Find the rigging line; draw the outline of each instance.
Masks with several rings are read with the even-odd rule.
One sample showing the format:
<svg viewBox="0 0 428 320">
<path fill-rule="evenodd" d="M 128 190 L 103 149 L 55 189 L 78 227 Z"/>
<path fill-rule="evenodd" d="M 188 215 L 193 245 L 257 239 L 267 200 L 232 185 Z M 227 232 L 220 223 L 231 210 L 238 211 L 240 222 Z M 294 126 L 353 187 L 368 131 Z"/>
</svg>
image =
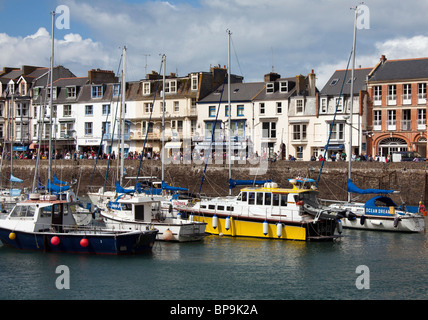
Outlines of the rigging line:
<svg viewBox="0 0 428 320">
<path fill-rule="evenodd" d="M 336 117 L 338 110 L 339 105 L 340 103 L 343 90 L 346 79 L 350 61 L 352 57 L 352 50 L 349 58 L 347 66 L 345 70 L 345 73 L 341 88 L 337 102 L 335 111 L 332 123 L 331 124 L 330 130 L 326 146 L 325 147 L 324 154 L 319 173 L 316 183 L 317 188 L 319 186 L 318 185 L 322 171 L 329 145 L 332 133 L 332 130 L 335 124 Z M 352 117 L 352 113 L 350 116 Z"/>
<path fill-rule="evenodd" d="M 203 174 L 199 190 L 199 196 L 201 191 L 203 182 L 204 180 L 207 167 L 208 163 L 211 153 L 212 145 L 215 138 L 216 124 L 217 126 L 218 117 L 220 108 L 222 101 L 222 97 L 224 92 L 224 88 L 226 81 L 227 77 L 226 73 L 222 87 L 221 93 L 218 106 L 216 117 L 214 123 L 214 127 L 212 128 L 211 139 L 210 145 L 208 151 L 208 155 L 207 155 Z M 231 114 L 231 107 L 232 106 L 228 105 L 228 110 L 230 116 Z"/>
<path fill-rule="evenodd" d="M 113 122 L 112 134 L 110 142 L 110 151 L 109 153 L 107 165 L 106 172 L 104 180 L 104 191 L 106 186 L 108 176 L 111 159 L 111 152 L 113 148 L 113 145 L 115 128 L 117 120 L 117 114 L 119 107 L 119 101 L 121 97 L 121 92 L 122 90 L 121 89 L 118 95 L 118 100 L 116 106 L 115 114 L 115 118 Z M 119 74 L 120 65 L 122 64 L 123 54 L 122 52 L 119 64 L 117 73 Z M 118 143 L 119 145 L 119 141 L 118 139 Z M 118 179 L 118 177 L 115 178 Z M 119 134 L 118 137 L 119 139 Z"/>
<path fill-rule="evenodd" d="M 136 177 L 136 182 L 137 184 L 138 180 L 142 164 L 145 149 L 147 140 L 148 140 L 148 135 L 151 122 L 157 93 L 158 87 L 160 80 L 161 79 L 157 79 L 155 87 L 153 101 L 152 103 L 150 115 L 148 123 L 146 127 L 146 134 L 140 159 L 139 164 L 139 165 Z M 159 75 L 162 73 L 163 63 L 163 59 L 162 59 L 160 68 Z M 162 111 L 163 113 L 165 109 L 166 111 L 166 106 L 162 105 Z M 165 95 L 165 92 L 161 93 Z M 162 162 L 165 159 L 161 159 Z M 162 129 L 165 130 L 165 128 Z"/>
<path fill-rule="evenodd" d="M 237 54 L 233 41 L 233 39 L 231 36 L 231 41 L 232 45 L 235 55 L 235 57 L 237 61 L 238 67 L 242 76 L 244 77 L 244 75 L 241 68 Z"/>
<path fill-rule="evenodd" d="M 103 128 L 101 128 L 101 139 L 97 154 L 96 160 L 94 166 L 88 186 L 91 186 L 93 181 L 93 179 L 97 165 L 100 153 L 101 147 L 103 143 L 104 139 L 104 135 Z M 118 75 L 120 68 L 122 62 L 123 54 L 122 53 L 121 59 L 120 57 L 117 73 Z M 111 109 L 110 107 L 107 111 L 107 112 L 105 121 L 106 125 L 110 114 L 110 109 Z M 112 90 L 112 94 L 109 106 L 113 105 L 112 104 L 113 98 L 113 88 Z M 119 95 L 120 97 L 120 93 L 119 91 Z M 107 175 L 106 178 L 107 180 Z"/>
</svg>

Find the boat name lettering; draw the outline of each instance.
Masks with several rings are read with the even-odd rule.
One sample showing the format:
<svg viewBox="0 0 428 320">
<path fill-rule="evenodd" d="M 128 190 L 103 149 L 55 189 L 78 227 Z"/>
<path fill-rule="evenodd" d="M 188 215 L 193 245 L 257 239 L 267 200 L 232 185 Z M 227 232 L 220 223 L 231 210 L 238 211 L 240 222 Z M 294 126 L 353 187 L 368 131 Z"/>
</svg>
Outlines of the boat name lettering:
<svg viewBox="0 0 428 320">
<path fill-rule="evenodd" d="M 368 214 L 390 214 L 390 212 L 389 208 L 366 208 L 365 211 Z"/>
<path fill-rule="evenodd" d="M 123 209 L 123 205 L 117 202 L 111 202 L 111 200 L 108 204 L 108 207 L 111 209 L 117 210 L 121 210 Z"/>
</svg>

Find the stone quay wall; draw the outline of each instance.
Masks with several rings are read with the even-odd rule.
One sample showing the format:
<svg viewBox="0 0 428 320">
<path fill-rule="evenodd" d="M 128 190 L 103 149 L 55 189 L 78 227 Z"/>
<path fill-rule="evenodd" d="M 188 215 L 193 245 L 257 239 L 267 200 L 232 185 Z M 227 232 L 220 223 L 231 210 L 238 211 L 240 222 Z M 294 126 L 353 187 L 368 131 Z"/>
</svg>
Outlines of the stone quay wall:
<svg viewBox="0 0 428 320">
<path fill-rule="evenodd" d="M 317 180 L 320 175 L 318 186 L 320 199 L 341 200 L 347 200 L 346 184 L 348 177 L 348 162 L 325 162 L 320 176 L 321 162 L 277 161 L 254 165 L 247 163 L 243 164 L 233 163 L 231 173 L 232 179 L 253 180 L 271 179 L 284 187 L 289 187 L 288 178 L 307 177 Z M 393 200 L 398 204 L 404 202 L 409 205 L 416 205 L 421 201 L 428 206 L 428 162 L 407 162 L 391 163 L 369 162 L 352 162 L 352 180 L 360 188 L 370 188 L 393 189 L 401 193 L 392 195 Z M 215 164 L 209 164 L 204 175 L 205 164 L 192 163 L 188 164 L 178 163 L 165 164 L 165 180 L 169 185 L 188 188 L 191 193 L 200 193 L 209 196 L 224 196 L 228 194 L 229 167 L 227 163 Z M 74 179 L 75 183 L 73 190 L 80 196 L 84 196 L 88 190 L 94 191 L 106 184 L 106 189 L 114 188 L 117 175 L 117 166 L 118 160 L 69 160 L 54 160 L 52 167 L 52 179 L 55 172 L 59 180 L 70 182 Z M 140 165 L 140 160 L 125 160 L 126 177 L 137 177 L 157 177 L 156 181 L 160 181 L 162 165 L 160 160 L 145 160 Z M 22 187 L 31 188 L 35 170 L 35 160 L 13 160 L 13 175 L 24 180 Z M 2 170 L 2 188 L 10 188 L 10 161 L 4 160 Z M 48 160 L 41 160 L 38 177 L 45 186 L 48 178 Z M 122 187 L 131 187 L 136 181 L 124 177 Z M 358 200 L 364 201 L 371 196 L 358 196 Z M 239 193 L 239 187 L 232 189 L 232 194 Z M 14 183 L 13 187 L 21 187 L 20 183 Z M 107 167 L 110 171 L 106 179 Z M 204 179 L 201 189 L 202 176 Z"/>
</svg>

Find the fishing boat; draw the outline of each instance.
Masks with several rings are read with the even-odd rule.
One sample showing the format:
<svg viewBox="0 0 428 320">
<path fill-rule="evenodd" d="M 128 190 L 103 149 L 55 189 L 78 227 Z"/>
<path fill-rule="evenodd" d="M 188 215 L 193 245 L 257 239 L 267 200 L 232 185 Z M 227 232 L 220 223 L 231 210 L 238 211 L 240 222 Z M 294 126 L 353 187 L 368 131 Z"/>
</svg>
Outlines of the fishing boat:
<svg viewBox="0 0 428 320">
<path fill-rule="evenodd" d="M 100 211 L 100 214 L 104 220 L 106 227 L 116 230 L 143 230 L 149 228 L 158 229 L 157 240 L 181 242 L 198 241 L 204 239 L 206 223 L 181 219 L 181 215 L 175 216 L 171 210 L 166 210 L 162 208 L 160 199 L 150 198 L 144 195 L 132 194 L 123 194 L 114 200 L 107 203 L 106 209 Z"/>
<path fill-rule="evenodd" d="M 416 206 L 397 205 L 387 194 L 399 193 L 393 190 L 371 189 L 360 189 L 349 179 L 347 184 L 348 192 L 361 195 L 368 194 L 376 194 L 372 198 L 365 202 L 348 201 L 344 202 L 336 202 L 330 205 L 331 208 L 343 211 L 344 210 L 349 211 L 348 217 L 341 220 L 343 227 L 347 228 L 386 231 L 411 232 L 420 232 L 425 230 L 425 223 L 424 214 L 426 217 L 426 212 L 422 205 Z"/>
<path fill-rule="evenodd" d="M 340 236 L 335 234 L 338 219 L 342 218 L 343 214 L 337 210 L 320 205 L 317 200 L 318 192 L 314 185 L 315 180 L 304 178 L 288 179 L 293 188 L 280 188 L 276 182 L 252 181 L 253 186 L 243 188 L 237 196 L 232 196 L 203 199 L 193 205 L 178 205 L 174 208 L 184 215 L 193 215 L 193 220 L 207 222 L 206 233 L 237 237 L 249 237 L 271 239 L 313 241 L 318 240 L 333 240 Z M 248 181 L 232 180 L 230 184 L 241 185 L 248 183 Z"/>
<path fill-rule="evenodd" d="M 31 194 L 30 199 L 17 203 L 12 210 L 4 219 L 0 219 L 0 239 L 4 245 L 19 249 L 50 252 L 117 255 L 142 253 L 151 251 L 158 231 L 154 230 L 129 231 L 111 230 L 104 227 L 81 227 L 77 226 L 73 213 L 76 205 L 67 200 L 58 199 L 56 195 L 47 195 Z"/>
</svg>

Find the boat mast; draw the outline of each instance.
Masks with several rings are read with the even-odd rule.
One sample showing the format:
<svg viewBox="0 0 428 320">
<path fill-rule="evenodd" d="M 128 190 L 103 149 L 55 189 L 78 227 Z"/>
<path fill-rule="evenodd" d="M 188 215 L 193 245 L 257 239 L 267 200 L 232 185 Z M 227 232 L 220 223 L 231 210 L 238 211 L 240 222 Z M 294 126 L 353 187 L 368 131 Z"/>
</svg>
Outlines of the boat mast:
<svg viewBox="0 0 428 320">
<path fill-rule="evenodd" d="M 228 109 L 229 137 L 229 148 L 228 146 L 229 152 L 228 160 L 229 162 L 229 182 L 232 177 L 231 174 L 231 141 L 232 143 L 231 137 L 232 133 L 231 120 L 231 91 L 231 86 L 230 79 L 231 75 L 230 72 L 231 68 L 230 49 L 230 44 L 231 32 L 228 28 L 227 32 L 228 34 Z M 229 195 L 231 195 L 231 190 L 229 187 Z"/>
<path fill-rule="evenodd" d="M 120 162 L 120 185 L 123 185 L 124 167 L 124 146 L 125 124 L 124 125 L 125 118 L 125 110 L 126 80 L 125 82 L 126 76 L 126 50 L 127 50 L 126 46 L 124 46 L 123 51 L 123 61 L 121 91 L 122 98 L 121 102 L 120 125 L 121 130 L 120 131 L 120 153 L 121 157 Z"/>
<path fill-rule="evenodd" d="M 355 59 L 356 37 L 357 16 L 358 10 L 358 6 L 354 7 L 356 8 L 353 8 L 355 12 L 354 17 L 354 29 L 353 36 L 352 59 L 352 66 L 351 77 L 350 100 L 350 106 L 349 115 L 350 113 L 349 122 L 349 146 L 348 167 L 348 179 L 351 179 L 351 173 L 352 151 L 352 141 L 353 109 L 353 99 L 354 79 Z M 351 200 L 351 194 L 352 193 L 348 192 L 348 202 L 352 201 Z"/>
<path fill-rule="evenodd" d="M 52 160 L 52 140 L 53 130 L 52 126 L 53 108 L 53 75 L 54 53 L 54 27 L 55 15 L 55 11 L 51 11 L 52 17 L 52 39 L 51 50 L 50 71 L 50 99 L 49 103 L 50 113 L 50 125 L 49 146 L 49 157 L 48 178 L 48 182 L 52 181 L 51 180 Z"/>
<path fill-rule="evenodd" d="M 163 185 L 164 179 L 164 172 L 165 154 L 164 150 L 165 130 L 165 113 L 166 109 L 165 100 L 165 82 L 166 78 L 165 74 L 166 64 L 166 55 L 164 54 L 162 55 L 163 73 L 163 79 L 162 100 L 162 129 L 161 127 L 162 133 L 162 138 L 161 163 L 162 167 L 161 172 L 162 176 L 161 180 Z"/>
</svg>

